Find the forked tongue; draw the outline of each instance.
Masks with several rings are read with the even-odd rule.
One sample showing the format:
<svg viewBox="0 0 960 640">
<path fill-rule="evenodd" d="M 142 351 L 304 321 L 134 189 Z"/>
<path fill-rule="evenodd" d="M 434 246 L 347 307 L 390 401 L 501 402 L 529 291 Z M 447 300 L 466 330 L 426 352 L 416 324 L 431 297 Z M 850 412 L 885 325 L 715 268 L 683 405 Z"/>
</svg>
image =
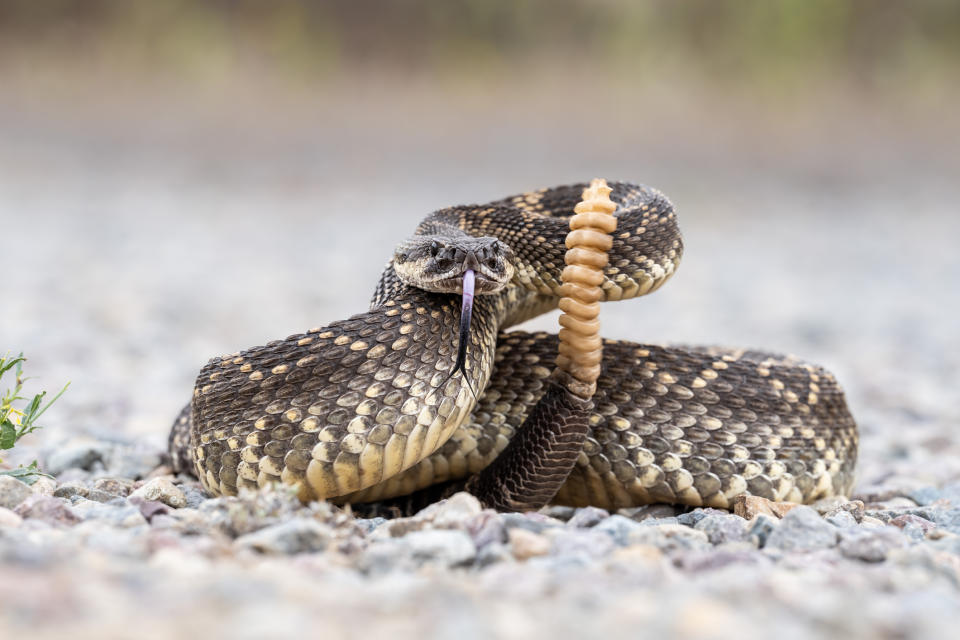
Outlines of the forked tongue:
<svg viewBox="0 0 960 640">
<path fill-rule="evenodd" d="M 462 286 L 462 301 L 459 331 L 457 358 L 448 378 L 453 376 L 457 371 L 461 373 L 475 399 L 476 393 L 471 384 L 465 368 L 469 336 L 475 287 L 475 273 L 471 268 L 464 271 Z"/>
</svg>

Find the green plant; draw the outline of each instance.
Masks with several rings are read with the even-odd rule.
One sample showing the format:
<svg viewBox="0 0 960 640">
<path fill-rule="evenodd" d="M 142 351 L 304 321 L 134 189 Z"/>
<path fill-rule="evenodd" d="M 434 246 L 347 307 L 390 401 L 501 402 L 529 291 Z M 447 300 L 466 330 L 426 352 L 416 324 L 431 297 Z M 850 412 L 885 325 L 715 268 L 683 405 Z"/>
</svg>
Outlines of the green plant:
<svg viewBox="0 0 960 640">
<path fill-rule="evenodd" d="M 8 354 L 0 358 L 0 379 L 12 369 L 14 376 L 14 385 L 12 389 L 7 389 L 0 400 L 0 450 L 11 450 L 19 439 L 40 428 L 37 421 L 46 411 L 69 387 L 69 382 L 51 399 L 43 405 L 47 391 L 42 391 L 29 399 L 21 394 L 24 382 L 28 379 L 23 377 L 23 364 L 25 360 L 22 353 L 12 359 Z M 31 464 L 25 467 L 21 465 L 15 469 L 0 471 L 0 475 L 11 475 L 31 485 L 42 474 L 35 459 Z"/>
</svg>

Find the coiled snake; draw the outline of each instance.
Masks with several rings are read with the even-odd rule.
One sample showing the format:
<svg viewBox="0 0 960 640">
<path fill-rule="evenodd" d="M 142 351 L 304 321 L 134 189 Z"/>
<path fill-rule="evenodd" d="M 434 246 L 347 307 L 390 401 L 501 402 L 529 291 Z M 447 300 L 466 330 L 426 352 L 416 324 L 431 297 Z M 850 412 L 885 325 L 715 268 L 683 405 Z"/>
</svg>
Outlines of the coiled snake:
<svg viewBox="0 0 960 640">
<path fill-rule="evenodd" d="M 658 502 L 729 508 L 734 497 L 747 493 L 774 500 L 804 502 L 850 491 L 857 452 L 857 431 L 839 386 L 828 371 L 792 358 L 755 351 L 646 345 L 606 340 L 593 398 L 568 372 L 553 369 L 558 353 L 557 335 L 502 330 L 558 306 L 569 220 L 586 184 L 537 191 L 481 205 L 451 207 L 430 214 L 398 248 L 382 274 L 368 312 L 278 341 L 210 361 L 199 374 L 192 401 L 174 424 L 169 444 L 176 467 L 195 473 L 211 494 L 229 494 L 279 481 L 296 486 L 302 500 L 322 498 L 341 503 L 377 501 L 463 482 L 487 504 L 504 509 L 536 508 L 546 502 L 614 508 Z M 626 299 L 653 292 L 672 275 L 682 255 L 682 243 L 672 203 L 655 189 L 627 183 L 611 183 L 617 225 L 598 284 L 602 301 Z M 566 329 L 584 325 L 574 318 Z"/>
</svg>

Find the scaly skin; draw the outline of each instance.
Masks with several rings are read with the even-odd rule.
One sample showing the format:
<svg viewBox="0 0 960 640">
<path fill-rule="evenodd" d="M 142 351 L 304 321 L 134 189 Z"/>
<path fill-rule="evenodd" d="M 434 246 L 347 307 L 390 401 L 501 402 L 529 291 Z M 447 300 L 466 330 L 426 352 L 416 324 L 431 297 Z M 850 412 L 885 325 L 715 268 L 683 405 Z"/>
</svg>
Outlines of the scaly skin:
<svg viewBox="0 0 960 640">
<path fill-rule="evenodd" d="M 501 453 L 543 391 L 557 352 L 555 336 L 500 332 L 505 328 L 557 306 L 568 217 L 583 188 L 583 184 L 525 194 L 482 206 L 453 207 L 431 214 L 418 226 L 418 234 L 496 236 L 513 250 L 513 283 L 500 293 L 476 297 L 467 372 L 474 387 L 484 390 L 477 403 L 459 375 L 443 383 L 455 357 L 460 305 L 457 295 L 428 293 L 401 283 L 389 264 L 380 281 L 370 311 L 347 320 L 210 362 L 199 375 L 189 416 L 178 421 L 170 438 L 173 457 L 189 464 L 210 493 L 225 494 L 278 481 L 296 485 L 303 499 L 327 498 L 340 502 L 380 500 L 476 473 Z M 660 502 L 727 507 L 735 495 L 748 492 L 772 499 L 805 502 L 850 490 L 858 438 L 840 389 L 828 372 L 798 361 L 751 353 L 605 342 L 602 370 L 584 444 L 572 473 L 555 497 L 556 502 L 614 507 Z M 662 195 L 643 186 L 612 184 L 618 225 L 602 285 L 605 300 L 625 299 L 654 291 L 673 273 L 683 250 L 672 207 Z"/>
</svg>

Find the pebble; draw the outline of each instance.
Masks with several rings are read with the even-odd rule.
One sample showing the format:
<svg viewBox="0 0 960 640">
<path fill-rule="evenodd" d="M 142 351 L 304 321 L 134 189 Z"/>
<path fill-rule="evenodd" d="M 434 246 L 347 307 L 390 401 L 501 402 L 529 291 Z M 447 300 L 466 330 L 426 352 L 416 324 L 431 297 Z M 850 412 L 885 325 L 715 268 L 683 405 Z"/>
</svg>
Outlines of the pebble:
<svg viewBox="0 0 960 640">
<path fill-rule="evenodd" d="M 547 537 L 522 528 L 513 528 L 508 530 L 509 547 L 514 558 L 518 560 L 526 560 L 532 557 L 543 556 L 549 554 L 551 547 L 551 541 Z"/>
<path fill-rule="evenodd" d="M 813 508 L 803 505 L 797 505 L 788 512 L 782 519 L 779 526 L 771 533 L 767 539 L 765 547 L 785 551 L 810 551 L 831 547 L 837 545 L 838 529 L 826 521 Z"/>
<path fill-rule="evenodd" d="M 620 514 L 614 514 L 605 519 L 601 522 L 593 527 L 593 531 L 605 533 L 606 535 L 610 536 L 616 545 L 622 547 L 631 545 L 631 534 L 644 526 L 633 520 Z"/>
<path fill-rule="evenodd" d="M 109 455 L 109 444 L 98 441 L 83 438 L 65 442 L 56 447 L 48 454 L 46 463 L 42 468 L 52 475 L 58 476 L 70 469 L 78 469 L 86 471 L 93 471 L 98 464 L 102 469 L 105 460 Z"/>
<path fill-rule="evenodd" d="M 908 540 L 900 531 L 892 527 L 886 527 L 878 529 L 868 530 L 851 528 L 840 531 L 838 549 L 844 557 L 873 563 L 884 561 L 891 550 L 908 547 Z"/>
<path fill-rule="evenodd" d="M 629 534 L 629 544 L 640 544 L 653 546 L 668 554 L 705 550 L 710 548 L 709 539 L 705 533 L 682 525 L 672 524 L 642 526 Z"/>
<path fill-rule="evenodd" d="M 0 527 L 19 527 L 23 521 L 22 517 L 13 511 L 5 507 L 0 507 Z"/>
<path fill-rule="evenodd" d="M 567 523 L 568 526 L 578 528 L 589 528 L 599 523 L 609 517 L 609 512 L 599 508 L 589 506 L 576 509 L 574 513 Z"/>
<path fill-rule="evenodd" d="M 70 509 L 62 499 L 41 495 L 34 494 L 22 502 L 16 507 L 15 512 L 26 520 L 34 519 L 42 521 L 52 525 L 69 526 L 79 522 L 80 518 Z"/>
<path fill-rule="evenodd" d="M 314 520 L 302 518 L 298 518 L 290 521 L 266 527 L 252 533 L 247 534 L 236 539 L 235 543 L 238 547 L 250 549 L 262 553 L 287 555 L 301 553 L 322 551 L 327 548 L 333 538 L 333 532 L 331 528 Z"/>
<path fill-rule="evenodd" d="M 694 528 L 707 534 L 709 542 L 715 545 L 728 542 L 738 542 L 746 539 L 748 535 L 748 524 L 746 520 L 739 516 L 727 513 L 721 515 L 710 514 L 698 520 Z"/>
<path fill-rule="evenodd" d="M 8 475 L 0 475 L 0 507 L 11 509 L 15 508 L 34 493 L 30 486 L 19 480 Z"/>
<path fill-rule="evenodd" d="M 782 518 L 790 511 L 799 505 L 794 503 L 780 502 L 774 502 L 770 500 L 756 496 L 746 495 L 742 495 L 735 498 L 733 506 L 733 510 L 734 514 L 746 520 L 751 520 L 755 516 L 759 514 L 771 515 L 778 518 Z"/>
<path fill-rule="evenodd" d="M 187 506 L 186 496 L 179 488 L 174 485 L 172 481 L 164 477 L 158 477 L 150 480 L 139 488 L 132 492 L 132 496 L 140 497 L 145 500 L 158 501 L 171 507 L 176 508 L 181 508 Z"/>
<path fill-rule="evenodd" d="M 748 523 L 748 527 L 747 534 L 749 538 L 756 541 L 758 548 L 762 548 L 766 546 L 769 537 L 776 529 L 779 525 L 779 520 L 773 516 L 761 513 L 756 515 Z"/>
</svg>

